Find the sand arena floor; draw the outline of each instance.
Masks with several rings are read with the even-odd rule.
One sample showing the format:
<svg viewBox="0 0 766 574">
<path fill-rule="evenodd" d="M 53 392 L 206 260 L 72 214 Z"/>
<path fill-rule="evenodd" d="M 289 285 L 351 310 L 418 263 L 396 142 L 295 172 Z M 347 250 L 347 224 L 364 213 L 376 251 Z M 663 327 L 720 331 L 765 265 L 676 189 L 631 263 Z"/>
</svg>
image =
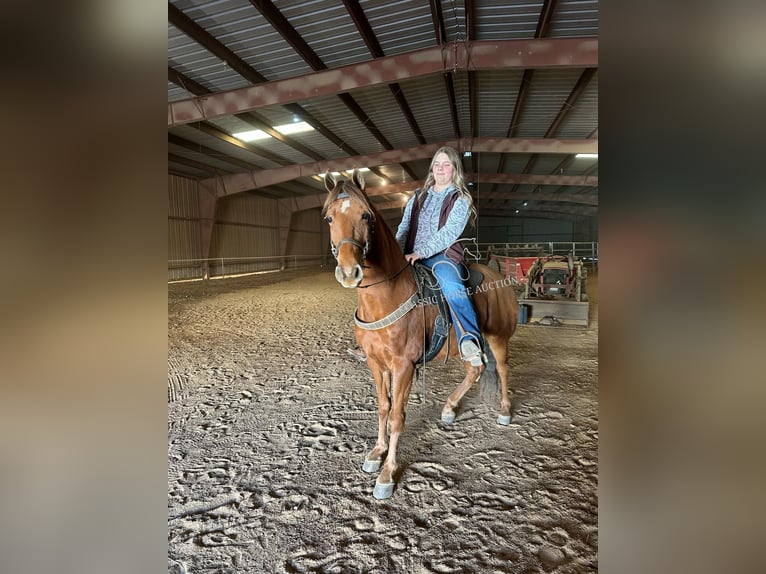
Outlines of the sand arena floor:
<svg viewBox="0 0 766 574">
<path fill-rule="evenodd" d="M 356 293 L 339 287 L 330 271 L 315 269 L 168 285 L 168 572 L 209 573 L 453 573 L 538 572 L 581 573 L 597 571 L 598 441 L 597 275 L 589 276 L 591 317 L 589 329 L 521 325 L 509 343 L 514 410 L 510 427 L 496 425 L 497 405 L 482 402 L 477 385 L 465 396 L 453 425 L 441 424 L 440 413 L 444 400 L 462 378 L 463 368 L 454 360 L 444 366 L 432 363 L 413 385 L 405 429 L 400 441 L 398 485 L 391 500 L 377 501 L 371 496 L 376 476 L 361 472 L 364 455 L 376 443 L 377 419 L 374 383 L 366 365 L 347 355 L 346 348 L 354 346 L 353 321 Z"/>
</svg>

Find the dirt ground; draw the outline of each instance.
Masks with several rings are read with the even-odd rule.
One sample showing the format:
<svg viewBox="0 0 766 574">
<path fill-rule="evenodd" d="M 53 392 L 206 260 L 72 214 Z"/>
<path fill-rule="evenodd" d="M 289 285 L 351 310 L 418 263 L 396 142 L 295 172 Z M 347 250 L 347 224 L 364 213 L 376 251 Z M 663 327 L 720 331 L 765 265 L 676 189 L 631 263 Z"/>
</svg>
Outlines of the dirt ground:
<svg viewBox="0 0 766 574">
<path fill-rule="evenodd" d="M 376 477 L 361 471 L 363 457 L 376 443 L 377 421 L 374 383 L 366 365 L 347 355 L 346 348 L 354 346 L 353 323 L 356 293 L 339 286 L 330 271 L 315 269 L 168 285 L 168 568 L 173 573 L 463 573 L 536 572 L 581 573 L 597 571 L 598 441 L 597 275 L 590 273 L 588 288 L 591 304 L 589 329 L 521 325 L 509 342 L 514 411 L 510 427 L 495 424 L 499 406 L 482 402 L 477 385 L 465 396 L 452 426 L 439 421 L 444 400 L 462 378 L 462 366 L 454 360 L 445 366 L 431 363 L 413 385 L 405 429 L 400 442 L 398 483 L 392 498 L 380 502 L 371 496 Z"/>
</svg>

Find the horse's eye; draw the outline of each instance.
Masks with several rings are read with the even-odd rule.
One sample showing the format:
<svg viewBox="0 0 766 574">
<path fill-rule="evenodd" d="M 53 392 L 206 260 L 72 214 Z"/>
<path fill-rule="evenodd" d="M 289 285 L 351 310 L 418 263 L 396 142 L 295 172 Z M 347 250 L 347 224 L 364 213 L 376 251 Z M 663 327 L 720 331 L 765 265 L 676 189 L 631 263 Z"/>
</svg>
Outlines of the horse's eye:
<svg viewBox="0 0 766 574">
<path fill-rule="evenodd" d="M 331 223 L 332 221 L 332 217 L 328 216 L 324 218 L 327 223 Z"/>
<path fill-rule="evenodd" d="M 369 212 L 364 212 L 362 216 L 363 219 L 367 221 L 370 221 L 371 219 L 371 213 Z"/>
</svg>

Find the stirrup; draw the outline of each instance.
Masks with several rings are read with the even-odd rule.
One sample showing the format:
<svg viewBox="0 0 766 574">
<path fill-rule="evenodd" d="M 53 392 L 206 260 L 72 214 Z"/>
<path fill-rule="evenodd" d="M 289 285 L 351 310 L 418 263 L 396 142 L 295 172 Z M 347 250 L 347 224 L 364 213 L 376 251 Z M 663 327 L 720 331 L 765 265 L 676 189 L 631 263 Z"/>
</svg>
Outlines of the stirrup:
<svg viewBox="0 0 766 574">
<path fill-rule="evenodd" d="M 461 360 L 468 362 L 473 366 L 481 366 L 487 362 L 486 357 L 482 352 L 479 346 L 470 338 L 468 338 L 461 342 L 460 347 Z"/>
<path fill-rule="evenodd" d="M 356 359 L 360 361 L 366 361 L 367 358 L 365 353 L 361 350 L 351 349 L 352 348 L 347 348 L 347 353 Z"/>
</svg>

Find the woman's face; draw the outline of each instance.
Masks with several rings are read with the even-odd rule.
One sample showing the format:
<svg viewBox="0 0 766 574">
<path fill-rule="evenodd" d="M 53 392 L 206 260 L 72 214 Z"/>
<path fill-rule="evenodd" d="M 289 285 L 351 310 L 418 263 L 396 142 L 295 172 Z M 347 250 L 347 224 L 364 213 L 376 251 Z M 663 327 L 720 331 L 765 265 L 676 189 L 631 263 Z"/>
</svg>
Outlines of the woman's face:
<svg viewBox="0 0 766 574">
<path fill-rule="evenodd" d="M 438 186 L 444 186 L 452 183 L 455 168 L 446 153 L 442 152 L 435 157 L 432 167 L 433 176 L 435 181 Z"/>
</svg>

